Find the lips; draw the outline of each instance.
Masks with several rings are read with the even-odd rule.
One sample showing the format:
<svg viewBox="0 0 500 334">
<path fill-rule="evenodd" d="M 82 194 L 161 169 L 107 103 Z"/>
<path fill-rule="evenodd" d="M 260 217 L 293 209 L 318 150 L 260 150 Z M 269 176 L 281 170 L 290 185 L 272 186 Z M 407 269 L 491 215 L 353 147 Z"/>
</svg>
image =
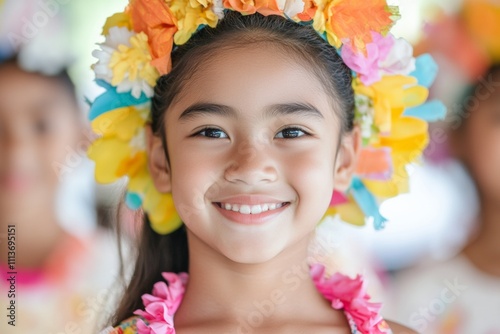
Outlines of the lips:
<svg viewBox="0 0 500 334">
<path fill-rule="evenodd" d="M 9 192 L 18 193 L 26 191 L 31 187 L 32 181 L 27 177 L 25 177 L 17 175 L 7 175 L 5 176 L 0 176 L 0 188 L 4 188 L 5 190 Z"/>
</svg>

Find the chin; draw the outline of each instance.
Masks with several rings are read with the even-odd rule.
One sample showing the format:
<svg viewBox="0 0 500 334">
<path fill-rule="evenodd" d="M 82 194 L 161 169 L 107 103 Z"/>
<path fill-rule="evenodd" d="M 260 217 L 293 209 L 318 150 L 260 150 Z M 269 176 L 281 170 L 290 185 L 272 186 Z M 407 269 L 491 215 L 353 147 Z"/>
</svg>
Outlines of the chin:
<svg viewBox="0 0 500 334">
<path fill-rule="evenodd" d="M 220 253 L 230 260 L 236 263 L 253 265 L 266 263 L 275 259 L 285 252 L 290 247 L 293 245 L 288 241 L 284 239 L 280 239 L 275 237 L 263 240 L 267 238 L 260 238 L 257 240 L 250 240 L 248 239 L 242 242 L 234 242 L 230 245 L 226 244 L 218 249 Z"/>
</svg>

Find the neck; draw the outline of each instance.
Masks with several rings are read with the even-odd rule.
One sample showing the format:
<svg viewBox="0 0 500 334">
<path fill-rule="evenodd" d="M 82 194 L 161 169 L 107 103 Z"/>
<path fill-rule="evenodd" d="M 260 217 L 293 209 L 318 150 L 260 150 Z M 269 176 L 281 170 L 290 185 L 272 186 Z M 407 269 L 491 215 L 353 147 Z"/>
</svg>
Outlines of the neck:
<svg viewBox="0 0 500 334">
<path fill-rule="evenodd" d="M 479 228 L 474 236 L 465 248 L 463 252 L 471 261 L 479 269 L 493 275 L 500 276 L 500 246 L 498 240 L 500 237 L 500 210 L 495 202 L 482 199 L 481 203 L 480 212 L 478 224 L 479 224 Z"/>
<path fill-rule="evenodd" d="M 189 235 L 190 245 L 190 255 L 196 252 L 196 256 L 190 256 L 189 281 L 183 301 L 176 315 L 175 323 L 178 328 L 188 325 L 210 323 L 216 319 L 220 322 L 227 323 L 229 319 L 235 319 L 229 323 L 241 328 L 250 326 L 259 319 L 251 319 L 261 317 L 262 323 L 258 326 L 264 326 L 268 323 L 283 322 L 284 319 L 305 320 L 317 319 L 332 311 L 331 306 L 317 290 L 310 276 L 307 259 L 309 239 L 302 241 L 283 251 L 274 258 L 264 263 L 254 264 L 246 264 L 236 263 L 226 258 L 212 249 L 194 236 Z M 343 314 L 336 320 L 342 322 Z M 334 315 L 329 314 L 330 319 L 336 319 Z M 305 309 L 302 305 L 309 305 Z"/>
<path fill-rule="evenodd" d="M 65 234 L 59 225 L 53 207 L 48 205 L 40 205 L 39 208 L 33 208 L 24 212 L 12 214 L 8 216 L 0 216 L 0 224 L 1 234 L 6 233 L 9 225 L 15 226 L 15 260 L 17 268 L 33 269 L 42 268 L 46 261 Z M 0 258 L 0 263 L 7 263 L 8 250 L 6 242 L 2 242 L 0 247 L 1 251 Z"/>
</svg>

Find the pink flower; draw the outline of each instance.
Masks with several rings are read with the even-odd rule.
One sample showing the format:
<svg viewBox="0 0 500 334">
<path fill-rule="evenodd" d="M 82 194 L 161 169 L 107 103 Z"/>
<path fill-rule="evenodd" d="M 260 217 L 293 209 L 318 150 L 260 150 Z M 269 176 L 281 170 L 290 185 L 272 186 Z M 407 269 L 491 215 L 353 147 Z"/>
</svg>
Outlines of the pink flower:
<svg viewBox="0 0 500 334">
<path fill-rule="evenodd" d="M 311 266 L 311 275 L 317 288 L 331 304 L 334 309 L 342 309 L 354 323 L 361 332 L 365 334 L 382 334 L 387 333 L 384 329 L 384 322 L 379 313 L 381 307 L 381 303 L 372 303 L 369 301 L 370 297 L 365 291 L 363 279 L 360 275 L 353 279 L 342 274 L 338 273 L 328 278 L 325 277 L 325 269 L 323 265 L 318 264 Z"/>
<path fill-rule="evenodd" d="M 410 44 L 403 39 L 396 39 L 393 35 L 389 34 L 385 37 L 378 33 L 372 32 L 372 42 L 366 45 L 366 53 L 355 50 L 350 43 L 344 43 L 341 51 L 341 55 L 345 63 L 353 70 L 358 73 L 359 78 L 364 85 L 368 86 L 380 80 L 383 74 L 393 75 L 398 74 L 406 75 L 412 72 L 415 68 L 415 60 L 413 56 L 413 49 Z"/>
<path fill-rule="evenodd" d="M 173 321 L 173 317 L 181 302 L 185 291 L 185 286 L 189 276 L 185 273 L 178 274 L 170 273 L 162 273 L 162 275 L 168 283 L 161 281 L 156 283 L 153 288 L 152 294 L 143 294 L 142 299 L 146 310 L 137 310 L 133 313 L 144 318 L 146 322 L 141 319 L 137 321 L 137 330 L 139 334 L 175 334 Z"/>
<path fill-rule="evenodd" d="M 390 35 L 384 37 L 378 33 L 372 32 L 372 42 L 366 45 L 366 54 L 353 48 L 350 43 L 344 43 L 341 50 L 341 56 L 345 63 L 354 71 L 358 73 L 360 79 L 365 85 L 369 85 L 380 80 L 381 76 L 379 70 L 379 61 L 386 58 L 394 44 L 394 38 Z"/>
</svg>

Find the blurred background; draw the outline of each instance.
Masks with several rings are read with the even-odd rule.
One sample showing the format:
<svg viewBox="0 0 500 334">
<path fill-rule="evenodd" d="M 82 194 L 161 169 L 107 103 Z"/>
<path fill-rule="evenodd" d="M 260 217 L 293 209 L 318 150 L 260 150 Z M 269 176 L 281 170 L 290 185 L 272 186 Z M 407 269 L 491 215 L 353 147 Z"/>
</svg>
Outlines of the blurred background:
<svg viewBox="0 0 500 334">
<path fill-rule="evenodd" d="M 2 315 L 0 333 L 96 333 L 113 309 L 113 301 L 120 292 L 121 273 L 127 277 L 127 268 L 120 268 L 119 254 L 126 258 L 133 254 L 133 213 L 119 203 L 123 188 L 122 184 L 104 186 L 93 183 L 93 164 L 82 155 L 93 137 L 86 117 L 88 103 L 103 91 L 95 84 L 91 65 L 97 61 L 91 55 L 97 43 L 105 41 L 101 31 L 106 18 L 126 7 L 127 0 L 0 0 L 0 208 L 1 264 L 4 275 L 8 272 L 7 243 L 9 224 L 16 223 L 18 312 L 15 327 L 9 326 Z M 401 17 L 392 31 L 397 37 L 403 37 L 412 43 L 417 54 L 431 53 L 441 67 L 430 95 L 444 101 L 449 111 L 445 120 L 430 127 L 431 142 L 420 164 L 409 166 L 411 192 L 381 203 L 381 212 L 389 221 L 383 231 L 375 231 L 371 225 L 360 228 L 329 219 L 319 228 L 337 246 L 331 267 L 352 274 L 360 272 L 368 275 L 372 294 L 385 303 L 385 315 L 424 333 L 500 334 L 500 249 L 494 242 L 500 238 L 500 162 L 500 107 L 499 72 L 491 67 L 500 59 L 500 2 L 491 0 L 402 0 L 389 2 L 400 5 Z M 1 279 L 1 310 L 8 308 L 6 280 Z M 117 220 L 127 237 L 119 243 L 116 234 Z"/>
</svg>

